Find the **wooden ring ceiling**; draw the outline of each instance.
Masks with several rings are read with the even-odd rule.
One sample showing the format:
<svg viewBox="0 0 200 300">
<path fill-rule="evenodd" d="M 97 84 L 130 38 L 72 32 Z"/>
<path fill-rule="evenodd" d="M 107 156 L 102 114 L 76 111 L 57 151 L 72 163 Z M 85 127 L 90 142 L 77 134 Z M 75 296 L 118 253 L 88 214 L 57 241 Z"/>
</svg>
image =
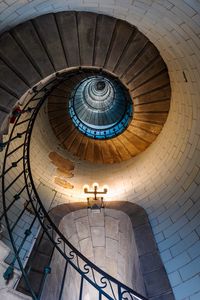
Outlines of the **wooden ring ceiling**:
<svg viewBox="0 0 200 300">
<path fill-rule="evenodd" d="M 134 117 L 127 129 L 120 135 L 109 140 L 97 140 L 91 139 L 85 136 L 76 129 L 71 120 L 67 111 L 67 103 L 72 90 L 75 84 L 87 76 L 86 72 L 81 73 L 77 71 L 77 75 L 64 82 L 52 92 L 48 100 L 48 110 L 49 120 L 55 134 L 64 148 L 81 160 L 85 160 L 95 163 L 115 163 L 130 159 L 142 152 L 154 141 L 160 132 L 167 118 L 170 106 L 171 89 L 167 68 L 157 49 L 138 29 L 124 21 L 119 20 L 107 16 L 88 13 L 78 13 L 77 20 L 77 27 L 73 30 L 80 40 L 76 47 L 79 47 L 80 62 L 86 60 L 85 55 L 90 55 L 92 58 L 87 65 L 83 64 L 82 67 L 93 68 L 100 68 L 118 77 L 124 85 L 128 88 L 133 101 Z M 95 23 L 91 21 L 91 16 L 95 20 Z M 75 43 L 74 41 L 71 40 L 70 43 Z"/>
</svg>

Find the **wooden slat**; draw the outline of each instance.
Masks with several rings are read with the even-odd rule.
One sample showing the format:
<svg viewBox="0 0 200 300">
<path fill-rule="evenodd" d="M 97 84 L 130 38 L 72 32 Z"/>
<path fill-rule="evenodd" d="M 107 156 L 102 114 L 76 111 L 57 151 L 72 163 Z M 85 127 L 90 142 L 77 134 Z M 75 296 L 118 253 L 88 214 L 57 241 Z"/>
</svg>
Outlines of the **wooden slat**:
<svg viewBox="0 0 200 300">
<path fill-rule="evenodd" d="M 152 78 L 154 77 L 161 72 L 161 71 L 166 70 L 166 66 L 163 60 L 159 57 L 153 62 L 155 63 L 151 64 L 150 65 L 150 66 L 144 69 L 142 73 L 140 73 L 137 77 L 132 79 L 129 84 L 129 88 L 132 89 L 136 88 L 137 87 L 141 86 L 146 82 L 147 82 Z"/>
<path fill-rule="evenodd" d="M 85 72 L 79 73 L 78 69 L 77 72 L 77 74 L 70 77 L 65 81 L 63 82 L 62 87 L 63 89 L 64 87 L 65 86 L 67 90 L 71 90 L 83 79 L 87 77 L 87 73 Z"/>
<path fill-rule="evenodd" d="M 144 121 L 156 124 L 164 124 L 167 118 L 168 113 L 167 112 L 165 113 L 135 113 L 134 115 L 134 119 L 137 120 Z"/>
<path fill-rule="evenodd" d="M 130 154 L 118 138 L 118 137 L 114 138 L 113 137 L 112 141 L 115 146 L 117 150 L 117 151 L 123 159 L 124 160 L 126 160 L 132 157 L 131 156 Z"/>
<path fill-rule="evenodd" d="M 78 156 L 78 151 L 80 146 L 81 148 L 82 142 L 84 135 L 82 134 L 77 130 L 75 131 L 77 132 L 74 140 L 72 146 L 71 144 L 70 152 L 74 154 L 72 155 Z"/>
<path fill-rule="evenodd" d="M 128 71 L 132 64 L 135 60 L 138 55 L 139 52 L 140 54 L 141 49 L 143 49 L 146 44 L 148 40 L 147 39 L 143 34 L 137 31 L 133 37 L 133 38 L 129 43 L 129 45 L 124 54 L 118 66 L 116 67 L 115 72 L 117 75 L 123 79 L 124 78 L 123 75 Z"/>
<path fill-rule="evenodd" d="M 162 129 L 162 125 L 158 124 L 153 124 L 148 122 L 144 122 L 135 120 L 133 120 L 130 125 L 131 126 L 132 124 L 135 128 L 136 127 L 146 130 L 147 132 L 151 132 L 157 135 L 159 134 Z"/>
<path fill-rule="evenodd" d="M 102 162 L 102 149 L 100 144 L 98 140 L 93 140 L 94 144 L 94 161 L 95 163 L 99 163 Z"/>
<path fill-rule="evenodd" d="M 126 131 L 126 135 L 127 139 L 129 139 L 133 143 L 135 147 L 141 151 L 144 151 L 149 145 L 149 143 L 141 139 L 139 138 L 141 137 L 139 137 L 129 130 L 129 127 Z"/>
<path fill-rule="evenodd" d="M 84 159 L 85 159 L 91 162 L 94 162 L 94 143 L 92 139 L 88 139 L 87 147 L 86 150 Z"/>
<path fill-rule="evenodd" d="M 63 91 L 59 89 L 54 89 L 52 92 L 52 96 L 56 96 L 60 98 L 62 97 L 65 98 L 67 93 L 68 92 Z"/>
<path fill-rule="evenodd" d="M 71 119 L 67 114 L 65 121 L 64 123 L 63 120 L 59 118 L 59 117 L 52 120 L 50 120 L 50 122 L 53 127 L 53 128 L 57 129 L 56 128 L 60 126 L 65 125 L 67 126 L 68 123 L 71 123 Z"/>
<path fill-rule="evenodd" d="M 85 136 L 84 135 L 82 141 L 81 139 L 81 144 L 80 144 L 78 149 L 77 151 L 77 155 L 79 158 L 84 160 L 85 158 L 87 147 L 87 146 L 89 139 Z"/>
<path fill-rule="evenodd" d="M 169 81 L 169 77 L 167 72 L 165 72 L 160 75 L 154 78 L 150 81 L 144 84 L 140 87 L 132 90 L 130 91 L 133 91 L 134 97 L 138 96 L 142 94 L 146 94 L 148 92 L 153 90 L 158 89 L 163 86 L 167 84 Z"/>
<path fill-rule="evenodd" d="M 61 142 L 62 143 L 66 142 L 65 141 L 73 131 L 77 130 L 76 129 L 72 123 L 69 123 L 71 124 L 67 126 L 66 129 L 67 130 L 65 130 L 57 136 Z"/>
<path fill-rule="evenodd" d="M 116 164 L 117 163 L 123 160 L 123 158 L 119 152 L 118 152 L 116 147 L 115 144 L 114 144 L 112 139 L 110 140 L 106 140 L 106 144 L 109 150 L 110 154 L 113 158 L 113 160 Z"/>
<path fill-rule="evenodd" d="M 138 52 L 138 57 L 132 65 L 128 70 L 123 76 L 123 81 L 127 82 L 127 83 L 129 82 L 141 72 L 145 72 L 145 70 L 151 62 L 155 61 L 159 54 L 158 51 L 153 44 L 149 43 L 148 43 L 146 47 L 144 48 L 143 52 L 139 55 L 140 52 Z M 145 40 L 146 42 L 146 39 Z"/>
<path fill-rule="evenodd" d="M 168 100 L 163 100 L 165 101 L 153 102 L 155 103 L 142 104 L 134 107 L 134 112 L 168 112 L 170 107 L 170 101 Z"/>
<path fill-rule="evenodd" d="M 59 137 L 59 133 L 60 134 L 65 130 L 67 129 L 67 124 L 66 124 L 62 122 L 62 123 L 58 125 L 53 127 L 53 130 L 57 137 L 58 135 Z"/>
<path fill-rule="evenodd" d="M 64 97 L 60 98 L 62 97 L 50 96 L 48 98 L 48 107 L 52 106 L 51 105 L 51 104 L 55 104 L 59 102 L 60 103 L 66 103 L 66 98 Z"/>
<path fill-rule="evenodd" d="M 161 88 L 151 92 L 147 93 L 144 95 L 140 95 L 136 97 L 134 97 L 134 92 L 132 93 L 133 101 L 135 105 L 152 102 L 159 101 L 168 100 L 170 99 L 171 91 L 170 85 L 167 83 L 168 84 L 164 87 L 161 87 Z"/>
<path fill-rule="evenodd" d="M 81 134 L 80 133 L 75 127 L 73 131 L 72 129 L 69 133 L 67 137 L 63 143 L 68 150 L 72 153 L 74 153 L 74 152 L 79 146 L 81 140 L 80 137 Z M 79 145 L 76 145 L 77 144 Z"/>
<path fill-rule="evenodd" d="M 59 118 L 61 119 L 62 117 L 64 119 L 66 116 L 66 112 L 64 111 L 60 111 L 59 113 L 55 111 L 52 111 L 48 112 L 48 113 L 50 121 L 51 120 Z"/>
<path fill-rule="evenodd" d="M 50 103 L 48 106 L 48 111 L 50 112 L 54 111 L 58 111 L 62 112 L 64 109 L 64 111 L 67 110 L 66 100 L 65 99 L 65 103 L 58 103 L 60 102 L 54 103 Z"/>
<path fill-rule="evenodd" d="M 115 162 L 114 157 L 111 152 L 107 144 L 107 141 L 106 141 L 102 140 L 104 141 L 99 141 L 100 146 L 101 148 L 102 158 L 102 162 L 105 163 L 113 163 Z"/>
<path fill-rule="evenodd" d="M 126 133 L 126 132 L 118 136 L 119 141 L 122 143 L 127 150 L 131 156 L 135 156 L 140 153 L 139 149 L 132 143 L 132 141 L 127 138 Z"/>
<path fill-rule="evenodd" d="M 148 132 L 146 131 L 141 128 L 136 127 L 132 126 L 129 126 L 129 131 L 133 133 L 133 134 L 138 136 L 141 139 L 147 142 L 148 143 L 152 143 L 155 139 L 158 136 L 150 132 Z"/>
</svg>

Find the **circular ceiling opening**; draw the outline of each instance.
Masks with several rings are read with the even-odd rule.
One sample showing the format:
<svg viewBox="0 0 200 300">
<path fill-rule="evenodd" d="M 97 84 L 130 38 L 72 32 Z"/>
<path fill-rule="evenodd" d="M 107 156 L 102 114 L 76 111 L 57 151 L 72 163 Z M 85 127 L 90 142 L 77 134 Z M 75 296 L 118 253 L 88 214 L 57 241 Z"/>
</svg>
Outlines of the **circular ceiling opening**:
<svg viewBox="0 0 200 300">
<path fill-rule="evenodd" d="M 74 156 L 82 160 L 98 163 L 117 163 L 131 158 L 144 151 L 156 138 L 162 129 L 168 114 L 170 102 L 170 89 L 169 78 L 166 70 L 156 77 L 154 82 L 145 79 L 148 74 L 144 72 L 141 73 L 142 78 L 135 89 L 131 90 L 126 88 L 126 84 L 115 76 L 103 69 L 87 68 L 82 67 L 69 72 L 63 72 L 59 79 L 59 84 L 53 88 L 48 97 L 48 112 L 49 120 L 53 130 L 61 145 Z"/>
<path fill-rule="evenodd" d="M 109 139 L 117 136 L 123 132 L 128 126 L 132 119 L 133 111 L 133 107 L 131 98 L 128 92 L 119 80 L 103 75 L 98 75 L 94 76 L 89 76 L 85 78 L 75 86 L 71 94 L 68 104 L 68 110 L 73 123 L 77 129 L 87 137 L 95 139 Z"/>
</svg>

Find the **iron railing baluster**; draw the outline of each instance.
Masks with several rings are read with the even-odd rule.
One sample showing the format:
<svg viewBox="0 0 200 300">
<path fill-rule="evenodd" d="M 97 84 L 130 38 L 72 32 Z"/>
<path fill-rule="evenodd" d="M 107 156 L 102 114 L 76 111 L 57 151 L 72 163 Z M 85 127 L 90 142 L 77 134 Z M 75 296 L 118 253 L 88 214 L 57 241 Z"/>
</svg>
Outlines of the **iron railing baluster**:
<svg viewBox="0 0 200 300">
<path fill-rule="evenodd" d="M 29 227 L 24 231 L 24 235 L 25 235 L 20 244 L 19 248 L 17 250 L 17 254 L 19 254 L 22 249 L 24 244 L 28 237 L 29 236 L 31 235 L 32 231 L 31 231 L 33 227 L 35 222 L 36 222 L 37 218 L 37 216 L 35 216 L 32 221 Z M 14 266 L 16 259 L 16 257 L 15 257 L 13 262 L 12 263 Z"/>
<path fill-rule="evenodd" d="M 7 154 L 7 157 L 11 155 L 18 150 L 24 146 L 24 143 L 23 143 L 17 147 Z"/>
<path fill-rule="evenodd" d="M 19 193 L 14 195 L 13 198 L 14 198 L 12 202 L 8 205 L 3 213 L 0 217 L 0 222 L 2 220 L 5 214 L 6 214 L 16 201 L 20 199 L 20 195 L 25 188 L 25 186 Z"/>
<path fill-rule="evenodd" d="M 26 185 L 24 185 L 24 186 L 18 193 L 13 196 L 15 198 L 19 199 L 20 195 L 23 193 L 26 188 Z"/>
<path fill-rule="evenodd" d="M 5 169 L 4 175 L 8 172 L 13 168 L 17 167 L 18 163 L 23 159 L 23 156 L 16 161 L 11 163 L 11 165 L 6 171 Z"/>
<path fill-rule="evenodd" d="M 39 238 L 38 244 L 36 249 L 34 249 L 34 255 L 31 256 L 31 254 L 26 258 L 31 258 L 32 262 L 34 260 L 38 252 L 38 249 L 41 243 L 44 236 L 44 232 L 45 234 L 44 230 Z M 27 270 L 27 275 L 30 273 L 32 268 L 32 263 L 31 265 L 29 260 L 28 263 L 29 264 Z M 35 248 L 35 245 L 34 246 Z"/>
<path fill-rule="evenodd" d="M 47 266 L 45 267 L 43 273 L 44 271 L 44 276 L 43 276 L 39 291 L 37 297 L 38 300 L 41 298 L 42 293 L 45 282 L 48 275 L 49 274 L 51 273 L 51 269 L 50 266 Z"/>
<path fill-rule="evenodd" d="M 12 233 L 14 229 L 21 218 L 26 211 L 29 204 L 30 204 L 30 200 L 28 200 L 24 206 L 24 207 L 17 219 L 14 223 L 10 229 L 10 230 Z"/>
<path fill-rule="evenodd" d="M 30 121 L 31 118 L 27 118 L 29 119 L 26 119 L 22 121 L 17 123 L 16 126 L 16 127 Z"/>
<path fill-rule="evenodd" d="M 119 300 L 123 300 L 122 299 L 121 286 L 119 284 L 118 286 L 118 296 Z"/>
<path fill-rule="evenodd" d="M 82 275 L 81 278 L 80 287 L 79 300 L 80 300 L 84 299 L 82 298 L 83 294 L 83 282 L 84 278 Z"/>
<path fill-rule="evenodd" d="M 23 175 L 24 171 L 21 171 L 17 177 L 6 187 L 4 191 L 7 192 L 14 183 Z"/>
<path fill-rule="evenodd" d="M 64 288 L 66 275 L 67 273 L 68 263 L 67 259 L 65 263 L 64 271 L 61 284 L 61 287 L 58 300 L 61 300 L 62 298 Z"/>
<path fill-rule="evenodd" d="M 132 299 L 143 300 L 147 299 L 131 289 L 103 271 L 90 261 L 81 253 L 66 239 L 53 222 L 44 207 L 40 199 L 34 184 L 31 172 L 30 163 L 30 141 L 32 132 L 36 118 L 41 107 L 47 98 L 49 94 L 65 80 L 71 77 L 75 74 L 76 70 L 65 75 L 59 76 L 57 75 L 48 82 L 45 86 L 43 85 L 39 88 L 34 87 L 33 94 L 23 108 L 23 112 L 29 112 L 30 119 L 22 119 L 20 114 L 16 119 L 10 134 L 9 140 L 6 143 L 5 156 L 2 171 L 2 185 L 3 205 L 4 213 L 0 216 L 0 220 L 4 217 L 15 256 L 5 276 L 9 279 L 13 272 L 15 263 L 17 261 L 21 270 L 27 288 L 31 296 L 34 300 L 38 300 L 41 298 L 47 277 L 51 270 L 51 262 L 54 255 L 59 254 L 65 259 L 65 265 L 58 297 L 59 300 L 63 297 L 64 287 L 67 275 L 68 264 L 81 276 L 81 280 L 79 294 L 79 300 L 83 299 L 84 293 L 84 281 L 97 291 L 99 300 L 105 299 L 112 300 Z M 30 266 L 25 269 L 19 254 L 37 219 L 43 231 L 36 249 L 35 258 L 39 250 L 40 244 L 43 240 L 44 234 L 52 248 L 50 252 L 47 264 L 43 271 L 43 275 L 40 284 L 38 294 L 34 291 L 32 283 L 29 278 L 32 268 L 31 264 L 35 259 L 30 256 Z M 32 222 L 25 232 L 25 235 L 19 247 L 16 246 L 13 234 L 15 227 L 26 211 L 30 204 L 34 215 Z M 15 162 L 10 167 L 6 169 L 7 161 L 10 156 L 21 148 L 23 149 L 23 169 L 15 179 L 5 188 L 5 180 L 11 168 L 15 167 L 22 159 L 22 157 Z M 24 191 L 26 191 L 28 198 L 17 219 L 13 225 L 9 217 L 9 212 L 14 203 L 18 200 Z M 14 197 L 11 203 L 7 206 L 7 193 L 11 186 L 20 178 L 23 173 L 24 186 Z M 23 143 L 10 151 L 10 146 L 13 146 L 13 141 L 17 138 L 23 137 L 24 139 Z M 22 133 L 14 134 L 16 127 L 22 124 L 27 127 Z M 34 101 L 38 101 L 36 106 L 30 108 L 30 104 Z M 116 285 L 119 294 L 118 296 L 114 288 Z M 84 72 L 83 68 L 80 72 Z M 125 294 L 129 296 L 124 296 Z"/>
</svg>

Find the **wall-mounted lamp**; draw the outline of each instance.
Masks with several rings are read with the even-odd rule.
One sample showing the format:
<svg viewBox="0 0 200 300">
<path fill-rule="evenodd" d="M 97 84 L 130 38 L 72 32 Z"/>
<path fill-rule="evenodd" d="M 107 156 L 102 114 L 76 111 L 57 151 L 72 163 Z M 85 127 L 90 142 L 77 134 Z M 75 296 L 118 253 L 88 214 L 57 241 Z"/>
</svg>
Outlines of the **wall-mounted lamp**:
<svg viewBox="0 0 200 300">
<path fill-rule="evenodd" d="M 87 194 L 92 194 L 95 196 L 93 197 L 88 197 L 87 200 L 88 204 L 88 208 L 92 210 L 94 212 L 100 212 L 103 207 L 104 209 L 104 206 L 103 197 L 98 197 L 98 195 L 107 194 L 108 190 L 108 187 L 104 186 L 102 191 L 98 191 L 99 187 L 98 183 L 94 183 L 93 186 L 93 190 L 90 190 L 88 185 L 85 185 L 84 188 L 84 193 Z"/>
</svg>

